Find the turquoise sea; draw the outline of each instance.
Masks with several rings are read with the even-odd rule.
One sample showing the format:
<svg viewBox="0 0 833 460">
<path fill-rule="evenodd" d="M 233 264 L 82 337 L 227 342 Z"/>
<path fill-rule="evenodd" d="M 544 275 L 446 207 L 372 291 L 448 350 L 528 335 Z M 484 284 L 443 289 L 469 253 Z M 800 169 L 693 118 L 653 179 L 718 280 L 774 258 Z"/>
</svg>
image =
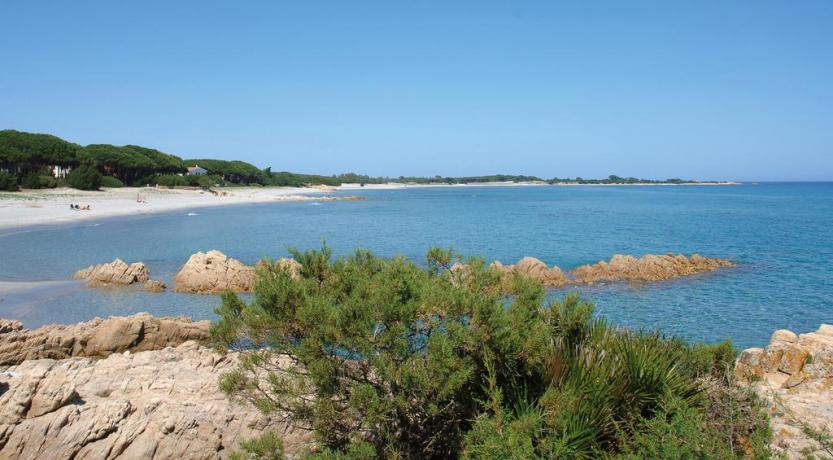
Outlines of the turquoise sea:
<svg viewBox="0 0 833 460">
<path fill-rule="evenodd" d="M 209 208 L 138 217 L 107 219 L 77 224 L 0 231 L 0 281 L 57 281 L 31 293 L 5 295 L 0 302 L 0 317 L 19 319 L 29 328 L 53 322 L 75 322 L 103 316 L 147 311 L 157 315 L 184 315 L 212 319 L 217 297 L 168 293 L 154 294 L 131 289 L 87 290 L 69 279 L 76 269 L 117 258 L 148 263 L 153 276 L 168 282 L 192 253 L 216 248 L 249 264 L 264 256 L 286 256 L 288 247 L 317 248 L 324 240 L 340 255 L 362 246 L 384 256 L 404 255 L 420 262 L 430 245 L 451 246 L 460 252 L 510 264 L 528 254 L 566 269 L 623 254 L 694 252 L 735 260 L 740 266 L 714 273 L 650 285 L 612 284 L 581 288 L 580 293 L 596 302 L 599 313 L 627 327 L 656 329 L 695 340 L 715 341 L 730 338 L 740 347 L 765 345 L 773 329 L 786 328 L 801 332 L 815 330 L 821 322 L 833 323 L 833 183 L 763 183 L 732 186 L 568 187 L 548 186 L 418 188 L 348 192 L 367 196 L 365 202 L 275 203 Z M 552 291 L 554 297 L 566 291 Z"/>
</svg>

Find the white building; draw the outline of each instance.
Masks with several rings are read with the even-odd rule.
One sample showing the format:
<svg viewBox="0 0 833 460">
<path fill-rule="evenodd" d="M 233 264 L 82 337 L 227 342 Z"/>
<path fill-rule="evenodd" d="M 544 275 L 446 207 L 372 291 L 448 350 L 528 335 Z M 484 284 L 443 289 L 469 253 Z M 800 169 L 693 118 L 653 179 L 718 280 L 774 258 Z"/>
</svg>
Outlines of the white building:
<svg viewBox="0 0 833 460">
<path fill-rule="evenodd" d="M 63 167 L 58 165 L 54 165 L 51 169 L 52 169 L 52 175 L 56 178 L 64 178 L 71 172 L 72 168 L 69 166 Z"/>
<path fill-rule="evenodd" d="M 193 166 L 195 167 L 187 167 L 188 175 L 199 176 L 207 174 L 208 171 L 206 169 L 202 168 L 197 165 Z"/>
</svg>

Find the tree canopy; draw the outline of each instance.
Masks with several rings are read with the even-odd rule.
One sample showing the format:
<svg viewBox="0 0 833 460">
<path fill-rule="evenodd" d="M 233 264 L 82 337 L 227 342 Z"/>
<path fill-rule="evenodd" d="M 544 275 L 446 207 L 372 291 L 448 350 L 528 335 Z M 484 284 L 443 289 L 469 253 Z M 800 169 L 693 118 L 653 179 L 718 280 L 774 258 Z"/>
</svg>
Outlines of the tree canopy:
<svg viewBox="0 0 833 460">
<path fill-rule="evenodd" d="M 272 172 L 270 168 L 261 169 L 252 164 L 240 160 L 200 159 L 184 160 L 178 156 L 150 148 L 133 145 L 118 146 L 107 144 L 94 144 L 83 146 L 71 143 L 52 135 L 22 132 L 13 130 L 0 130 L 0 170 L 14 175 L 17 183 L 30 185 L 55 182 L 35 179 L 39 176 L 51 174 L 50 167 L 74 168 L 85 162 L 90 163 L 104 175 L 114 177 L 126 185 L 160 184 L 169 186 L 218 184 L 225 185 L 233 184 L 275 186 L 300 186 L 321 185 L 338 186 L 346 183 L 373 184 L 394 182 L 408 184 L 479 184 L 493 182 L 507 182 L 609 184 L 685 183 L 690 182 L 679 179 L 659 181 L 612 175 L 604 179 L 564 179 L 554 178 L 546 181 L 536 176 L 499 174 L 478 176 L 452 177 L 439 176 L 427 177 L 375 177 L 354 173 L 331 175 L 302 174 L 285 171 Z M 199 180 L 178 177 L 186 173 L 186 167 L 197 166 L 207 169 L 210 179 Z"/>
<path fill-rule="evenodd" d="M 83 158 L 92 161 L 103 172 L 109 175 L 113 175 L 126 184 L 140 185 L 155 174 L 175 174 L 184 172 L 184 164 L 181 158 L 152 149 L 131 145 L 121 147 L 107 144 L 93 144 L 83 148 L 81 152 Z"/>
<path fill-rule="evenodd" d="M 52 135 L 29 133 L 12 130 L 0 130 L 0 167 L 11 169 L 23 173 L 27 173 L 37 169 L 44 165 L 74 166 L 80 162 L 79 153 L 80 146 L 71 143 Z"/>
<path fill-rule="evenodd" d="M 209 174 L 217 175 L 221 176 L 224 180 L 235 183 L 252 184 L 260 184 L 264 185 L 268 183 L 269 177 L 268 173 L 249 163 L 237 160 L 195 159 L 189 159 L 184 161 L 185 166 L 190 167 L 198 166 L 207 170 Z"/>
</svg>

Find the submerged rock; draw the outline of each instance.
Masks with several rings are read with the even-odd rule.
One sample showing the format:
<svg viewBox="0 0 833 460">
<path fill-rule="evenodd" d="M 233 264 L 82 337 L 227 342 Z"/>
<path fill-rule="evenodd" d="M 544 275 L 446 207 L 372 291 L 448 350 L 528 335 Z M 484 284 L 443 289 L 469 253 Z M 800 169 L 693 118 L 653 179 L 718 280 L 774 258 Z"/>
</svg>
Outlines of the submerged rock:
<svg viewBox="0 0 833 460">
<path fill-rule="evenodd" d="M 737 381 L 755 389 L 769 404 L 773 437 L 772 446 L 776 453 L 783 454 L 788 458 L 805 458 L 813 454 L 822 458 L 824 453 L 821 446 L 807 433 L 808 429 L 833 435 L 833 326 L 823 324 L 817 332 L 797 335 L 787 329 L 774 332 L 767 348 L 751 348 L 743 351 L 736 362 L 735 371 Z"/>
<path fill-rule="evenodd" d="M 290 455 L 311 439 L 308 432 L 291 429 L 264 416 L 255 408 L 232 403 L 219 390 L 217 381 L 221 374 L 236 369 L 237 357 L 233 352 L 223 357 L 191 340 L 176 347 L 153 351 L 111 354 L 104 359 L 74 358 L 61 360 L 43 359 L 25 361 L 0 374 L 0 458 L 40 459 L 86 458 L 117 459 L 157 458 L 208 459 L 227 458 L 231 451 L 238 449 L 240 440 L 260 434 L 268 429 L 279 432 Z"/>
<path fill-rule="evenodd" d="M 638 258 L 628 255 L 614 255 L 609 262 L 603 261 L 578 267 L 571 272 L 574 282 L 584 284 L 590 284 L 603 281 L 637 281 L 648 282 L 668 280 L 679 277 L 714 271 L 720 268 L 734 266 L 733 262 L 723 259 L 703 257 L 697 254 L 691 256 L 667 254 L 663 255 L 654 255 L 650 254 Z"/>
<path fill-rule="evenodd" d="M 128 285 L 136 283 L 142 283 L 149 280 L 149 271 L 145 264 L 140 262 L 129 264 L 117 258 L 113 262 L 104 264 L 94 265 L 78 271 L 74 274 L 74 278 L 86 281 L 86 287 L 105 287 L 115 285 Z"/>
<path fill-rule="evenodd" d="M 193 254 L 176 275 L 174 281 L 176 292 L 199 293 L 218 293 L 226 291 L 239 292 L 248 292 L 252 290 L 255 273 L 255 269 L 216 250 L 205 252 L 200 252 Z"/>
<path fill-rule="evenodd" d="M 205 341 L 209 339 L 210 321 L 201 321 L 195 322 L 185 317 L 164 317 L 158 318 L 145 313 L 141 313 L 125 317 L 97 318 L 91 321 L 72 325 L 52 324 L 33 330 L 6 328 L 0 328 L 0 365 L 18 364 L 26 360 L 45 358 L 60 359 L 78 356 L 86 356 L 93 357 L 128 351 L 154 350 L 176 345 L 190 340 Z M 0 325 L 9 323 L 3 319 Z"/>
</svg>

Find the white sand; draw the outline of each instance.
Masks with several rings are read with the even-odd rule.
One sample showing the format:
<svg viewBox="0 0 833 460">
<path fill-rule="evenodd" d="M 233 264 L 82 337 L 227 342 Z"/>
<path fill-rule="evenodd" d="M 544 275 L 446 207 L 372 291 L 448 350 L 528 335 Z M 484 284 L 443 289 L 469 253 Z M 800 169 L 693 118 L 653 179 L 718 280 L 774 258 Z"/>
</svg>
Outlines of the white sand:
<svg viewBox="0 0 833 460">
<path fill-rule="evenodd" d="M 220 189 L 220 196 L 201 190 L 189 190 L 145 187 L 139 188 L 127 187 L 94 192 L 65 188 L 46 190 L 36 190 L 11 193 L 0 192 L 0 229 L 22 227 L 35 225 L 68 223 L 108 217 L 154 213 L 214 206 L 277 201 L 293 201 L 314 200 L 320 197 L 322 191 L 308 188 L 271 187 L 267 188 L 244 187 Z M 70 204 L 89 205 L 92 210 L 86 211 L 70 210 Z M 146 202 L 138 202 L 137 197 L 141 198 Z"/>
</svg>

